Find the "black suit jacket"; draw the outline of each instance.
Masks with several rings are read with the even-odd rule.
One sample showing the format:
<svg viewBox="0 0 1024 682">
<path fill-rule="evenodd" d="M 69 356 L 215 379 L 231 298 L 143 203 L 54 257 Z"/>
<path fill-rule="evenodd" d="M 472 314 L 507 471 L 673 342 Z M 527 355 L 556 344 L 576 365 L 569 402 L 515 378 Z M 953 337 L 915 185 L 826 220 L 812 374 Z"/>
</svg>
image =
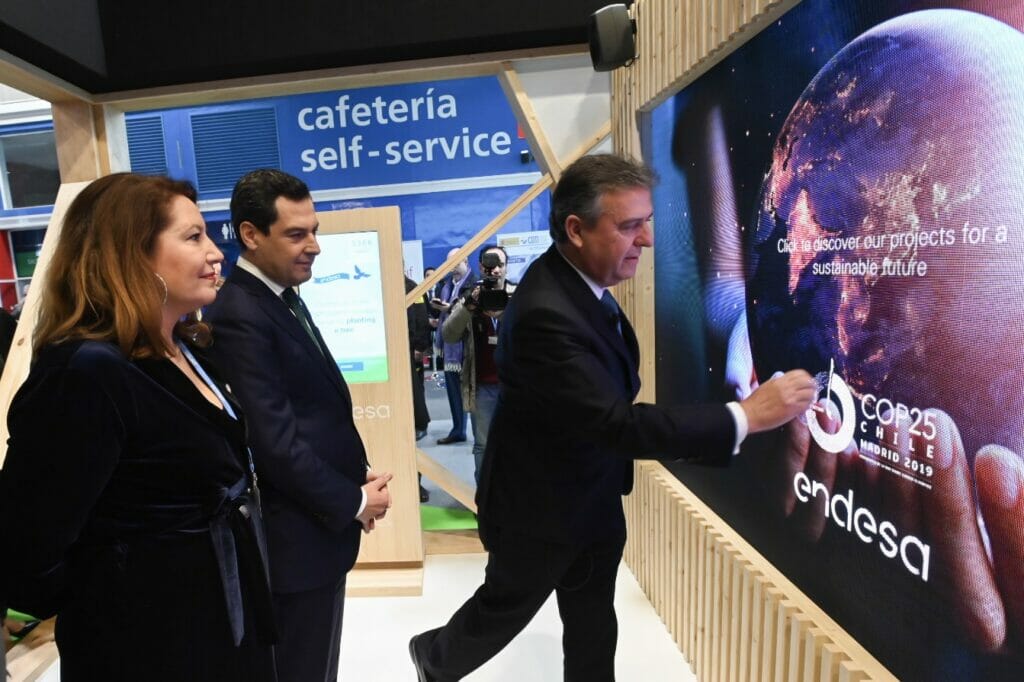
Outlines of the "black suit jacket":
<svg viewBox="0 0 1024 682">
<path fill-rule="evenodd" d="M 359 487 L 365 483 L 367 466 L 364 446 L 354 424 L 349 390 L 336 364 L 320 352 L 286 304 L 257 278 L 236 266 L 203 318 L 212 325 L 214 342 L 209 351 L 247 413 L 251 444 L 262 491 L 273 590 L 287 593 L 314 589 L 339 580 L 354 564 L 359 547 L 360 525 L 354 518 L 363 497 Z"/>
<path fill-rule="evenodd" d="M 632 402 L 640 389 L 638 343 L 626 316 L 620 316 L 621 335 L 587 284 L 553 247 L 530 266 L 505 312 L 496 356 L 502 391 L 490 429 L 477 498 L 482 524 L 513 528 L 545 540 L 571 544 L 610 539 L 626 532 L 620 496 L 632 490 L 632 458 L 682 459 L 721 467 L 729 463 L 735 439 L 735 424 L 725 405 L 659 406 Z"/>
</svg>

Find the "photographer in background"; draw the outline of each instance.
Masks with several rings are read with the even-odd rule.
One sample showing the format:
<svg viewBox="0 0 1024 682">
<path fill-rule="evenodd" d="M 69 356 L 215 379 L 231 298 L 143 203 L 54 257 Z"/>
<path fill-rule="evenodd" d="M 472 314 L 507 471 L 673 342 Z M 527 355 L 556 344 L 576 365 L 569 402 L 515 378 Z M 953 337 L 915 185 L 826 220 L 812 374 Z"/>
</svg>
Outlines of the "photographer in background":
<svg viewBox="0 0 1024 682">
<path fill-rule="evenodd" d="M 507 254 L 502 246 L 490 246 L 481 251 L 479 260 L 482 277 L 456 301 L 442 327 L 442 336 L 446 344 L 462 342 L 463 349 L 462 376 L 462 400 L 465 411 L 472 415 L 472 426 L 474 438 L 473 452 L 475 464 L 475 477 L 478 483 L 490 423 L 499 396 L 499 382 L 494 356 L 497 345 L 500 319 L 516 285 L 506 281 Z"/>
</svg>

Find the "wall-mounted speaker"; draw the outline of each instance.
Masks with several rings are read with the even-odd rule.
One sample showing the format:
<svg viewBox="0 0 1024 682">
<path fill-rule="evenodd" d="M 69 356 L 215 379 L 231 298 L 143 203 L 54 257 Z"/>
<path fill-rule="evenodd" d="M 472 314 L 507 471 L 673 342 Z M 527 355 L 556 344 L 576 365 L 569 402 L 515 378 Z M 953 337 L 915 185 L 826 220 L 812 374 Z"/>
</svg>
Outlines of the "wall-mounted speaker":
<svg viewBox="0 0 1024 682">
<path fill-rule="evenodd" d="M 627 4 L 612 4 L 599 9 L 591 15 L 589 23 L 589 46 L 593 67 L 597 72 L 610 71 L 621 66 L 630 65 L 635 58 L 635 43 L 636 23 L 629 15 Z"/>
</svg>

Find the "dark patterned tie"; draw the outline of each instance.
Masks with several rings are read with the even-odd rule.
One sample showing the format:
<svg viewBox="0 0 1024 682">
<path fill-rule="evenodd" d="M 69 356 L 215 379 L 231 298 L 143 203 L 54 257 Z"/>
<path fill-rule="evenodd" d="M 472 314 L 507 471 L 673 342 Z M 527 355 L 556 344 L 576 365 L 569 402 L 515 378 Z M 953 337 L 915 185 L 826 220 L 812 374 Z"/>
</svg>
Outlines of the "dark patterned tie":
<svg viewBox="0 0 1024 682">
<path fill-rule="evenodd" d="M 286 287 L 281 295 L 282 298 L 294 315 L 315 345 L 326 358 L 331 358 L 329 351 L 322 345 L 318 336 L 314 330 L 312 319 L 305 305 L 292 287 Z"/>
<path fill-rule="evenodd" d="M 600 301 L 606 312 L 608 322 L 616 328 L 617 332 L 621 335 L 621 329 L 620 310 L 618 305 L 614 298 L 608 290 L 605 290 L 601 297 Z"/>
</svg>

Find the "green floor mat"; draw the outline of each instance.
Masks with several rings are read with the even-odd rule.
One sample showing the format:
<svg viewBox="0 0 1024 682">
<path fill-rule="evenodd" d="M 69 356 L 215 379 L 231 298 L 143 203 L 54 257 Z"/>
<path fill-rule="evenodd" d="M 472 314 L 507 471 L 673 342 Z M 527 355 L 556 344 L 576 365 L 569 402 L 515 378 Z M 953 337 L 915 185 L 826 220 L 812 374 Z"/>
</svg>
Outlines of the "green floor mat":
<svg viewBox="0 0 1024 682">
<path fill-rule="evenodd" d="M 420 504 L 422 529 L 426 531 L 455 530 L 477 529 L 477 521 L 472 512 L 464 509 L 456 509 Z"/>
<path fill-rule="evenodd" d="M 6 617 L 17 620 L 25 622 L 34 620 L 38 620 L 35 617 L 12 609 L 8 609 L 7 612 Z"/>
</svg>

